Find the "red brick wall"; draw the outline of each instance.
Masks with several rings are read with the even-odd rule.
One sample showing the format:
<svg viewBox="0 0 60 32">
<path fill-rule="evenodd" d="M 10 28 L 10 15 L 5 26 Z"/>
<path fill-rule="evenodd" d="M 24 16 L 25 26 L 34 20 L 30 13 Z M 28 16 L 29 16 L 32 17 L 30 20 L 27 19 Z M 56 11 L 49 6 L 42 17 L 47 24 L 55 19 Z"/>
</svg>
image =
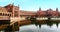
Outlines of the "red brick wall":
<svg viewBox="0 0 60 32">
<path fill-rule="evenodd" d="M 52 16 L 58 16 L 59 14 L 58 13 L 60 12 L 56 11 L 52 11 L 48 10 L 50 11 L 38 11 L 37 14 L 39 16 L 43 16 L 41 17 L 45 16 L 44 17 L 48 14 L 52 14 Z"/>
</svg>

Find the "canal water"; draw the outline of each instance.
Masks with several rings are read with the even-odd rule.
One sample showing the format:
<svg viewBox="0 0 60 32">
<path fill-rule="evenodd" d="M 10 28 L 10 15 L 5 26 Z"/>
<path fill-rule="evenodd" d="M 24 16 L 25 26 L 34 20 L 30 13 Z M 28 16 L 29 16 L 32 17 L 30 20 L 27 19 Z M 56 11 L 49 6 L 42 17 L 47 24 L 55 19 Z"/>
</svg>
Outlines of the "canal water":
<svg viewBox="0 0 60 32">
<path fill-rule="evenodd" d="M 43 23 L 35 23 L 28 25 L 21 26 L 19 32 L 60 32 L 60 23 L 56 21 L 56 22 L 51 21 L 48 23 L 49 22 Z"/>
</svg>

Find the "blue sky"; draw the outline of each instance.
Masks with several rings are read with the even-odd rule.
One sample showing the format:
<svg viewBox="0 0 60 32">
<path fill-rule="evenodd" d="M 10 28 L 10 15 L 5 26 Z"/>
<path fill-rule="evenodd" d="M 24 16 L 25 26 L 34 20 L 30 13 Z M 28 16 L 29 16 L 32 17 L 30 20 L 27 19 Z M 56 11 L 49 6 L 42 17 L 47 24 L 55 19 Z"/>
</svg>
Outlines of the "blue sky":
<svg viewBox="0 0 60 32">
<path fill-rule="evenodd" d="M 33 11 L 37 11 L 39 8 L 39 7 L 43 10 L 45 10 L 51 8 L 54 10 L 57 8 L 60 10 L 60 0 L 0 0 L 0 6 L 6 6 L 6 5 L 14 3 L 14 5 L 18 6 L 18 4 L 21 6 L 19 6 L 21 10 Z"/>
</svg>

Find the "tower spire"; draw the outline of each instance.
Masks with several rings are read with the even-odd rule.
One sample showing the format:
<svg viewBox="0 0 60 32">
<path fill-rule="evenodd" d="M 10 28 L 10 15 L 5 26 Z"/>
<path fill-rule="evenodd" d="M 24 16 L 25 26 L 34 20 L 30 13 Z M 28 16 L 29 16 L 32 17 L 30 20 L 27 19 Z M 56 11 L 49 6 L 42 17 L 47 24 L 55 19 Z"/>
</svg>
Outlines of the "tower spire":
<svg viewBox="0 0 60 32">
<path fill-rule="evenodd" d="M 14 17 L 14 3 L 12 3 L 12 17 Z"/>
<path fill-rule="evenodd" d="M 11 4 L 14 5 L 14 3 Z"/>
<path fill-rule="evenodd" d="M 19 9 L 19 5 L 18 3 L 18 7 Z"/>
<path fill-rule="evenodd" d="M 19 5 L 18 3 L 18 17 L 20 17 Z"/>
<path fill-rule="evenodd" d="M 41 8 L 39 8 L 39 11 L 41 11 Z"/>
<path fill-rule="evenodd" d="M 56 11 L 58 11 L 58 8 L 56 8 Z"/>
</svg>

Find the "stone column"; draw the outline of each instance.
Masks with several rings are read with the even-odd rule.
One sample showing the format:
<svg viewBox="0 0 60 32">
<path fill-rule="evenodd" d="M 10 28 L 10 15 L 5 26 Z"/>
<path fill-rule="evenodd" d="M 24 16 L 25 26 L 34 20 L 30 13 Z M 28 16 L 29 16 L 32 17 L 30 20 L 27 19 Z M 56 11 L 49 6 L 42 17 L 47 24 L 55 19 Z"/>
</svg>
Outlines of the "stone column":
<svg viewBox="0 0 60 32">
<path fill-rule="evenodd" d="M 14 5 L 12 8 L 12 17 L 14 17 Z"/>
</svg>

